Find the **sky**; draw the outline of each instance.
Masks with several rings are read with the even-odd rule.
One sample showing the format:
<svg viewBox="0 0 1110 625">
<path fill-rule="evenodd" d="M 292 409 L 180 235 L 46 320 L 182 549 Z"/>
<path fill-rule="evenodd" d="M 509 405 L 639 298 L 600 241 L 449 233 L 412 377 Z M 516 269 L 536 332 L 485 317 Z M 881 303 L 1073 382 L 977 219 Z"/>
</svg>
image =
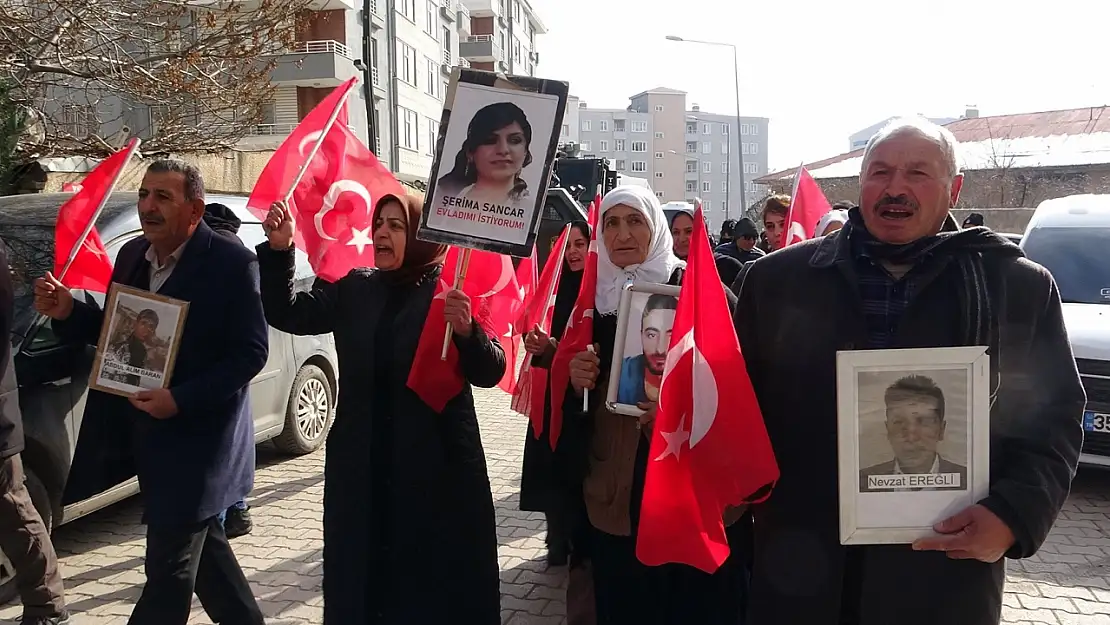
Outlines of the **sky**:
<svg viewBox="0 0 1110 625">
<path fill-rule="evenodd" d="M 960 117 L 968 106 L 978 107 L 981 116 L 1095 106 L 1110 104 L 1110 73 L 1106 69 L 1110 1 L 1100 0 L 1059 0 L 1022 4 L 1007 0 L 934 0 L 929 3 L 903 3 L 893 0 L 541 0 L 530 0 L 549 32 L 538 39 L 540 77 L 570 82 L 571 93 L 598 108 L 625 108 L 632 94 L 660 86 L 687 91 L 687 105 L 698 103 L 704 112 L 731 113 L 736 103 L 731 48 L 666 41 L 666 35 L 736 44 L 740 51 L 740 114 L 769 117 L 769 164 L 773 171 L 846 152 L 849 135 L 895 115 L 920 114 L 930 117 Z"/>
</svg>

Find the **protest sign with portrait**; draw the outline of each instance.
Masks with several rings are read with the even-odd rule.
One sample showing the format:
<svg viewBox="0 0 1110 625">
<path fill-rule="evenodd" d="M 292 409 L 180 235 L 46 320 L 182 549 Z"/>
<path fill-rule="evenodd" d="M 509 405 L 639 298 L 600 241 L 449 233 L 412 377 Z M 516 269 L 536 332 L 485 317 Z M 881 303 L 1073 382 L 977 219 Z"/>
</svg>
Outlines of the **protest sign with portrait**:
<svg viewBox="0 0 1110 625">
<path fill-rule="evenodd" d="M 989 462 L 989 359 L 984 346 L 946 348 L 848 351 L 838 353 L 838 423 L 841 536 L 842 544 L 897 544 L 932 535 L 932 525 L 979 501 L 987 494 Z"/>
<path fill-rule="evenodd" d="M 520 76 L 502 76 L 489 72 L 456 68 L 449 87 L 441 122 L 436 155 L 430 176 L 418 239 L 522 257 L 531 255 L 559 140 L 559 131 L 569 92 L 568 83 Z"/>
<path fill-rule="evenodd" d="M 680 290 L 679 286 L 637 282 L 626 286 L 619 303 L 616 336 L 610 368 L 606 402 L 610 412 L 639 417 L 644 411 L 636 405 L 643 402 L 657 402 L 667 355 L 670 346 Z"/>
<path fill-rule="evenodd" d="M 89 384 L 90 388 L 117 395 L 129 396 L 139 391 L 167 387 L 171 378 L 189 303 L 113 282 L 110 288 L 105 307 L 105 314 Z"/>
</svg>

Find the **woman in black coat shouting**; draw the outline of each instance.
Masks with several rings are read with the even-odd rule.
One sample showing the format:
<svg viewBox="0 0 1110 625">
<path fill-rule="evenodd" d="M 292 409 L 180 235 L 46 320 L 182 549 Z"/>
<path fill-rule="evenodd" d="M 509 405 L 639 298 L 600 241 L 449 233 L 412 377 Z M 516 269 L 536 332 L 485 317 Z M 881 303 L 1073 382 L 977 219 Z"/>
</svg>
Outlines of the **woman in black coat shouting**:
<svg viewBox="0 0 1110 625">
<path fill-rule="evenodd" d="M 493 388 L 505 373 L 504 349 L 472 318 L 469 298 L 459 290 L 446 292 L 444 316 L 452 324 L 461 372 L 467 383 L 439 414 L 423 402 L 406 384 L 448 248 L 416 239 L 422 201 L 414 197 L 383 196 L 375 207 L 373 225 L 375 269 L 355 269 L 334 284 L 320 282 L 309 292 L 294 292 L 294 218 L 286 205 L 275 204 L 264 223 L 269 241 L 258 246 L 262 297 L 267 319 L 277 329 L 302 336 L 333 332 L 340 366 L 339 395 L 335 420 L 326 449 L 324 500 L 324 621 L 329 625 L 441 625 L 447 623 L 500 624 L 500 599 L 494 507 L 470 385 Z"/>
</svg>

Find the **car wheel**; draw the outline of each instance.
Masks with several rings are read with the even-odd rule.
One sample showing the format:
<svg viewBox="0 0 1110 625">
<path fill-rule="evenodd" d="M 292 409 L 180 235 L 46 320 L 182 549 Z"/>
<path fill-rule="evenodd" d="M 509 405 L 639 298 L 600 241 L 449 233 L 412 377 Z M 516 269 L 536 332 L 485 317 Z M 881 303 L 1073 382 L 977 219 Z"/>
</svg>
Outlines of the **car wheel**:
<svg viewBox="0 0 1110 625">
<path fill-rule="evenodd" d="M 35 508 L 41 517 L 48 532 L 52 531 L 54 518 L 47 489 L 31 469 L 25 468 L 25 483 Z M 10 559 L 0 550 L 0 605 L 9 602 L 18 595 L 18 589 L 15 582 L 15 571 Z"/>
<path fill-rule="evenodd" d="M 275 446 L 285 453 L 301 455 L 313 452 L 322 445 L 330 428 L 334 412 L 334 394 L 329 380 L 321 368 L 315 365 L 307 364 L 299 370 L 292 386 L 285 423 L 282 433 L 275 440 Z"/>
</svg>

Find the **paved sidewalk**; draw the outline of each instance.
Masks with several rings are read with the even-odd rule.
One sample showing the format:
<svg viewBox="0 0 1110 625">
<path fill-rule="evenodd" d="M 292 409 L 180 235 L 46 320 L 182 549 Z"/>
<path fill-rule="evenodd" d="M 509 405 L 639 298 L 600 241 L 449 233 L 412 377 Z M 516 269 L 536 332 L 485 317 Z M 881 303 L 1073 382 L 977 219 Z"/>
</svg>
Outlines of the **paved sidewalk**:
<svg viewBox="0 0 1110 625">
<path fill-rule="evenodd" d="M 262 451 L 251 501 L 255 532 L 232 543 L 271 625 L 305 625 L 322 623 L 321 572 L 323 452 L 291 460 Z M 1035 558 L 1011 563 L 1003 618 L 1006 624 L 1110 625 L 1110 473 L 1082 473 L 1049 541 Z M 514 625 L 557 625 L 564 622 L 563 575 L 544 573 L 543 516 L 517 511 L 519 475 L 525 426 L 523 418 L 508 411 L 506 395 L 497 390 L 477 392 L 478 409 L 498 514 L 504 623 Z M 143 528 L 139 525 L 140 501 L 133 499 L 60 528 L 55 535 L 76 625 L 124 625 L 143 582 Z M 0 621 L 17 619 L 20 611 L 17 605 L 0 609 Z M 192 623 L 210 623 L 196 603 Z"/>
</svg>

